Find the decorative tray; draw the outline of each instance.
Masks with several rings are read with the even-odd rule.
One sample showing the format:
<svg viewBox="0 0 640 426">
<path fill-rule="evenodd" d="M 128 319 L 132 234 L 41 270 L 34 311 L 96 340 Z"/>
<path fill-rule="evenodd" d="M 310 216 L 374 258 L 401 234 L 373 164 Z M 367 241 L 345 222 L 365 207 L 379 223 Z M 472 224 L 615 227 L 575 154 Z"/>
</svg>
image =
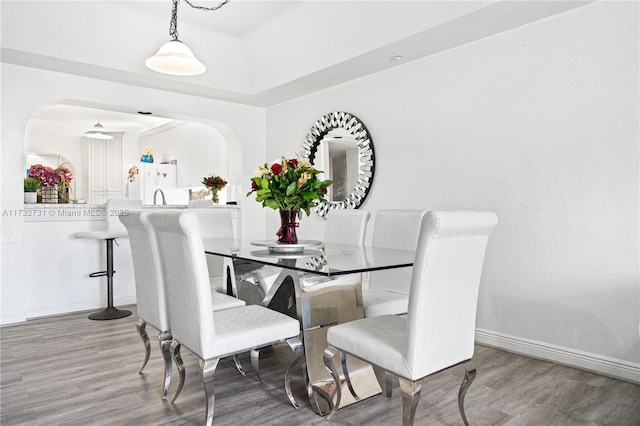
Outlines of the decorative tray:
<svg viewBox="0 0 640 426">
<path fill-rule="evenodd" d="M 259 241 L 252 241 L 251 244 L 256 246 L 263 247 L 267 247 L 270 252 L 277 253 L 298 253 L 303 252 L 305 248 L 316 247 L 322 245 L 322 241 L 314 240 L 300 240 L 295 244 L 281 244 L 276 241 L 272 240 L 263 240 Z"/>
<path fill-rule="evenodd" d="M 276 252 L 269 250 L 265 249 L 263 250 L 259 250 L 251 251 L 250 254 L 254 256 L 263 257 L 275 258 L 282 259 L 297 259 L 316 256 L 321 256 L 322 252 L 318 250 L 305 250 L 297 252 Z"/>
</svg>

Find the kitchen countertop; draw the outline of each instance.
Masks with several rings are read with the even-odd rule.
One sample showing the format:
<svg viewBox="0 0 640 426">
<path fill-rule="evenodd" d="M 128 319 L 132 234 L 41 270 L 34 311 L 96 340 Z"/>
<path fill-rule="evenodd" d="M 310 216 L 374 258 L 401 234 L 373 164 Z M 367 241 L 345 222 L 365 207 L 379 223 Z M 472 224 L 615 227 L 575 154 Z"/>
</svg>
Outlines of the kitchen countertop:
<svg viewBox="0 0 640 426">
<path fill-rule="evenodd" d="M 40 203 L 38 204 L 25 204 L 23 209 L 6 209 L 2 211 L 2 217 L 17 217 L 22 216 L 26 222 L 35 221 L 76 221 L 80 220 L 95 221 L 104 221 L 107 214 L 104 204 L 100 205 L 92 204 L 50 204 Z M 186 209 L 187 205 L 168 204 L 166 205 L 143 205 L 142 209 Z M 216 205 L 212 208 L 239 209 L 239 205 Z"/>
</svg>

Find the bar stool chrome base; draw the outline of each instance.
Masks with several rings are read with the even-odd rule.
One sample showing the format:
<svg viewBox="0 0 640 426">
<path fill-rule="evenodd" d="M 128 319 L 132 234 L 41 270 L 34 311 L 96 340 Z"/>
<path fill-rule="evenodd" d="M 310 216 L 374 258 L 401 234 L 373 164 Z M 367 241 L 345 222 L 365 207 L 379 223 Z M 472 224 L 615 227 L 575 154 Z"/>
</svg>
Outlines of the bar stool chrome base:
<svg viewBox="0 0 640 426">
<path fill-rule="evenodd" d="M 114 307 L 108 307 L 103 310 L 89 315 L 88 318 L 94 320 L 110 320 L 123 318 L 131 315 L 132 313 L 131 311 L 118 309 Z"/>
<path fill-rule="evenodd" d="M 93 273 L 88 276 L 93 278 L 107 276 L 107 308 L 89 315 L 88 318 L 92 320 L 111 320 L 123 318 L 132 315 L 131 311 L 118 309 L 113 306 L 113 276 L 115 272 L 113 265 L 113 248 L 114 238 L 106 238 L 106 256 L 107 270 Z"/>
</svg>

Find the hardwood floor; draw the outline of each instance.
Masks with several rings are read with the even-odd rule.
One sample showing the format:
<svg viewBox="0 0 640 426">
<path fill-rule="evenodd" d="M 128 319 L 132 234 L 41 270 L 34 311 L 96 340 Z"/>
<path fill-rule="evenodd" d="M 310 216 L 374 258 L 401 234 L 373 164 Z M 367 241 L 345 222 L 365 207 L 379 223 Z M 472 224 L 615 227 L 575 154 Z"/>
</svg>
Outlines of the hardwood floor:
<svg viewBox="0 0 640 426">
<path fill-rule="evenodd" d="M 174 405 L 160 399 L 163 366 L 154 330 L 149 328 L 152 350 L 151 358 L 142 376 L 137 373 L 143 359 L 143 346 L 135 330 L 135 305 L 133 316 L 113 321 L 90 321 L 85 313 L 33 320 L 21 325 L 4 327 L 0 330 L 1 358 L 0 425 L 203 425 L 205 413 L 204 393 L 196 358 L 184 349 L 183 355 L 187 372 L 185 387 Z M 466 398 L 467 417 L 472 425 L 640 425 L 640 386 L 478 345 L 474 358 L 479 373 Z M 284 391 L 283 380 L 290 353 L 285 344 L 263 351 L 261 358 L 262 383 L 249 376 L 240 376 L 229 359 L 222 360 L 216 372 L 216 403 L 214 425 L 400 425 L 402 417 L 400 394 L 396 383 L 391 400 L 379 395 L 340 410 L 330 422 L 312 412 L 306 399 L 300 368 L 292 381 L 294 394 L 304 405 L 296 411 L 290 404 Z M 438 374 L 425 381 L 416 417 L 416 425 L 443 425 L 462 424 L 457 407 L 457 392 L 462 373 L 452 371 Z M 175 369 L 169 397 L 173 396 L 177 380 Z M 242 358 L 244 367 L 251 369 L 248 354 Z"/>
</svg>

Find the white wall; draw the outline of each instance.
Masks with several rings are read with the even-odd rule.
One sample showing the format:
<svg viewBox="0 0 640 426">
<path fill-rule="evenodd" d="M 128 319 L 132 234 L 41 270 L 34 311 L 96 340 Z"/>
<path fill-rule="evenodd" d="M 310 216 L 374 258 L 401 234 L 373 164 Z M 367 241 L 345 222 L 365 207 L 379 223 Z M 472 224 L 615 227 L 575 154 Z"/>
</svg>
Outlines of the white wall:
<svg viewBox="0 0 640 426">
<path fill-rule="evenodd" d="M 255 170 L 255 165 L 265 161 L 265 111 L 259 108 L 131 86 L 105 81 L 17 66 L 3 63 L 1 67 L 2 111 L 1 119 L 0 174 L 1 178 L 0 210 L 8 213 L 1 217 L 0 323 L 5 324 L 25 320 L 25 276 L 23 271 L 34 261 L 24 251 L 24 221 L 19 215 L 23 205 L 23 179 L 26 165 L 25 144 L 25 131 L 27 122 L 35 110 L 46 105 L 71 100 L 109 106 L 121 106 L 129 110 L 138 108 L 180 120 L 200 122 L 214 126 L 229 144 L 228 153 L 230 160 L 228 172 L 231 185 L 243 185 L 241 192 L 246 192 L 249 180 Z M 262 226 L 264 213 L 257 203 L 245 203 L 245 198 L 240 198 L 242 233 L 248 237 L 264 238 Z M 96 264 L 96 271 L 103 262 L 103 258 L 80 252 L 77 261 Z M 47 241 L 54 248 L 56 241 Z"/>
<path fill-rule="evenodd" d="M 375 180 L 363 208 L 373 212 L 381 208 L 484 209 L 496 211 L 501 221 L 490 239 L 481 289 L 477 319 L 480 340 L 514 350 L 640 381 L 640 350 L 638 332 L 640 313 L 638 231 L 639 220 L 638 81 L 638 2 L 599 2 L 576 10 L 272 108 L 267 111 L 267 159 L 300 152 L 304 136 L 317 118 L 335 109 L 358 115 L 372 134 L 376 156 Z M 303 218 L 297 235 L 303 238 L 321 238 L 321 231 L 310 229 L 320 218 Z M 268 227 L 277 229 L 277 213 L 267 214 Z"/>
<path fill-rule="evenodd" d="M 213 128 L 199 123 L 185 123 L 176 127 L 163 127 L 146 132 L 140 136 L 140 150 L 149 147 L 153 149 L 155 162 L 170 160 L 177 160 L 178 166 L 178 174 L 177 187 L 204 187 L 201 183 L 204 176 L 215 174 L 225 178 L 228 176 L 227 169 L 228 158 L 225 140 L 219 132 Z"/>
</svg>

